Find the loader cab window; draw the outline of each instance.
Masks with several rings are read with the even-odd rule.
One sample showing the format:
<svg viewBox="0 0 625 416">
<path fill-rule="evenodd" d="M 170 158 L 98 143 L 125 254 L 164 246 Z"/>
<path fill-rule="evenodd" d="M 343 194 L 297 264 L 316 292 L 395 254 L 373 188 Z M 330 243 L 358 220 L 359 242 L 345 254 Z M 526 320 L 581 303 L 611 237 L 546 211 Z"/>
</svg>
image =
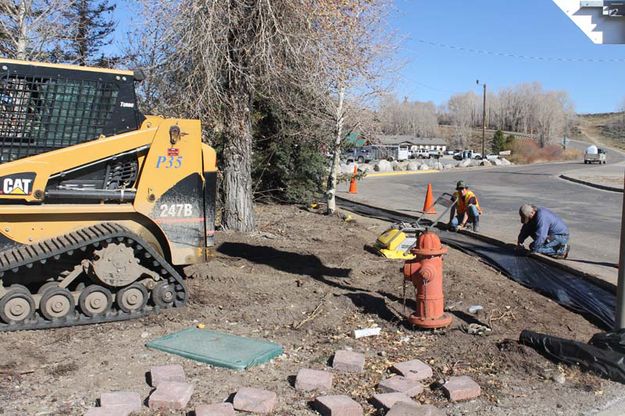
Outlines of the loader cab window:
<svg viewBox="0 0 625 416">
<path fill-rule="evenodd" d="M 135 105 L 136 101 L 132 77 L 121 77 L 114 74 L 21 65 L 14 65 L 0 74 L 0 163 L 6 162 L 97 139 L 101 135 L 108 136 L 138 129 L 142 120 Z M 43 74 L 32 74 L 39 71 Z"/>
</svg>

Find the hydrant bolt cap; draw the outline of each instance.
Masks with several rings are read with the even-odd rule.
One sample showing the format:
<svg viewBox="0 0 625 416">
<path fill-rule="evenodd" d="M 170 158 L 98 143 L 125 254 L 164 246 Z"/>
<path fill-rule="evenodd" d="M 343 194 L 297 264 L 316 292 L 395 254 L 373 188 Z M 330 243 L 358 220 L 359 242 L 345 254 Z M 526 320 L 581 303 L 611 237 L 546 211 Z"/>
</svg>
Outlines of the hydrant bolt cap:
<svg viewBox="0 0 625 416">
<path fill-rule="evenodd" d="M 426 256 L 430 256 L 441 255 L 447 253 L 448 249 L 442 246 L 440 239 L 437 234 L 431 231 L 427 231 L 419 236 L 417 247 L 413 249 L 412 248 L 411 253 L 418 255 Z"/>
</svg>

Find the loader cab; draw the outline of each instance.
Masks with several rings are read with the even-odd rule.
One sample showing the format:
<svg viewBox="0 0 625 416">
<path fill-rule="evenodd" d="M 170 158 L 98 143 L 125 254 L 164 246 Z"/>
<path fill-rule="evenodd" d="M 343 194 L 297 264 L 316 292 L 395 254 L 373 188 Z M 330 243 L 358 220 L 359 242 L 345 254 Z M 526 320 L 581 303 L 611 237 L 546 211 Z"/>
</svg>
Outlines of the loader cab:
<svg viewBox="0 0 625 416">
<path fill-rule="evenodd" d="M 14 60 L 0 59 L 0 164 L 57 149 L 97 139 L 102 135 L 107 136 L 138 130 L 145 117 L 138 111 L 134 86 L 135 77 L 134 72 L 51 64 L 36 64 Z"/>
</svg>

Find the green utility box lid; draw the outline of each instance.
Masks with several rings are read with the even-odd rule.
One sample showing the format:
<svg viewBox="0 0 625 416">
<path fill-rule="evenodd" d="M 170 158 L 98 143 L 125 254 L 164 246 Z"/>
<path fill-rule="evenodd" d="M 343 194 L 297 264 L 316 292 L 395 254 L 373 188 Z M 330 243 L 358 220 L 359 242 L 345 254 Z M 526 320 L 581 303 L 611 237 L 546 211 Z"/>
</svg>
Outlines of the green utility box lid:
<svg viewBox="0 0 625 416">
<path fill-rule="evenodd" d="M 153 340 L 146 344 L 147 347 L 182 356 L 194 360 L 220 367 L 241 370 L 264 363 L 282 354 L 283 350 L 282 346 L 268 341 L 231 335 L 226 333 L 196 328 L 190 328 Z"/>
</svg>

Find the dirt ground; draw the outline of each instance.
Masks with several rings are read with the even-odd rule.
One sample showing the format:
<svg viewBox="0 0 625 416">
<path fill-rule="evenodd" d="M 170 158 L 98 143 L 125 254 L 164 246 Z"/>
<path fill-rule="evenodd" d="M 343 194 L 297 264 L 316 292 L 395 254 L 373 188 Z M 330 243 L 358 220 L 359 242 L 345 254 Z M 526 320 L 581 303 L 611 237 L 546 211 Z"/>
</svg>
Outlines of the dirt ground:
<svg viewBox="0 0 625 416">
<path fill-rule="evenodd" d="M 259 231 L 251 236 L 219 232 L 215 258 L 207 264 L 186 268 L 191 296 L 189 307 L 133 321 L 81 327 L 0 334 L 0 415 L 81 415 L 104 392 L 120 390 L 138 391 L 145 399 L 151 393 L 145 377 L 151 366 L 179 362 L 196 389 L 187 411 L 196 406 L 225 400 L 241 386 L 257 387 L 275 391 L 280 399 L 275 415 L 316 415 L 309 405 L 316 395 L 296 392 L 291 384 L 299 368 L 327 369 L 334 351 L 348 347 L 366 354 L 366 372 L 357 375 L 335 374 L 334 394 L 349 394 L 364 406 L 368 415 L 376 414 L 369 401 L 379 380 L 389 376 L 392 363 L 418 358 L 430 364 L 436 373 L 417 400 L 440 407 L 449 415 L 586 415 L 625 392 L 624 387 L 573 368 L 559 366 L 516 342 L 521 330 L 528 329 L 585 341 L 599 330 L 584 318 L 511 281 L 473 257 L 451 249 L 445 259 L 445 292 L 447 308 L 454 314 L 454 324 L 444 332 L 417 331 L 405 326 L 401 317 L 402 263 L 378 257 L 365 249 L 386 226 L 380 222 L 353 216 L 354 221 L 345 221 L 344 216 L 326 216 L 295 206 L 261 205 L 257 207 Z M 241 372 L 213 367 L 144 347 L 147 341 L 199 323 L 205 323 L 207 328 L 275 341 L 283 346 L 286 354 L 266 364 Z M 438 386 L 440 382 L 452 375 L 471 375 L 482 387 L 481 397 L 468 403 L 449 403 Z M 494 327 L 491 336 L 469 335 L 460 329 L 470 317 L 466 309 L 475 303 L 485 307 L 475 318 Z M 353 339 L 352 330 L 376 325 L 382 327 L 381 336 Z M 408 297 L 408 307 L 414 307 L 414 295 Z M 144 415 L 156 414 L 145 408 Z M 182 415 L 186 412 L 160 414 Z"/>
</svg>

